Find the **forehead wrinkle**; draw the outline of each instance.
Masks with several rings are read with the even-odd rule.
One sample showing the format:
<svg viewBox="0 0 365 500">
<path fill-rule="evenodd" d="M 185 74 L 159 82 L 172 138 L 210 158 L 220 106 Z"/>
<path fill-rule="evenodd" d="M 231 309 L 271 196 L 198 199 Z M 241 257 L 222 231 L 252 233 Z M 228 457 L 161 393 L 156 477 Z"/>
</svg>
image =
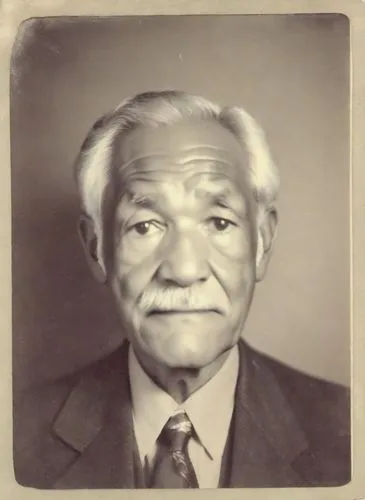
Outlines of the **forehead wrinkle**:
<svg viewBox="0 0 365 500">
<path fill-rule="evenodd" d="M 187 179 L 183 180 L 183 184 L 186 185 L 190 183 L 192 187 L 206 191 L 208 195 L 212 193 L 211 192 L 216 190 L 226 195 L 232 193 L 230 194 L 235 194 L 237 190 L 237 177 L 232 175 L 232 170 L 239 172 L 238 168 L 232 169 L 218 169 L 215 171 L 210 169 L 207 171 L 199 171 L 194 173 L 189 177 Z M 209 191 L 203 187 L 198 186 L 203 183 L 207 183 L 210 187 L 211 191 Z M 224 187 L 222 188 L 222 183 L 224 183 Z"/>
<path fill-rule="evenodd" d="M 166 157 L 166 155 L 162 153 L 158 154 L 159 153 L 155 153 L 150 155 L 145 155 L 135 156 L 131 158 L 127 161 L 122 163 L 118 168 L 120 170 L 124 170 L 131 166 L 135 166 L 141 168 L 145 164 L 151 161 L 151 157 L 155 159 L 156 160 L 161 159 L 161 160 Z"/>
<path fill-rule="evenodd" d="M 220 162 L 229 165 L 235 165 L 240 161 L 241 155 L 231 149 L 213 145 L 184 145 L 174 148 L 167 143 L 163 148 L 153 148 L 150 152 L 140 154 L 136 151 L 131 150 L 123 162 L 123 154 L 120 160 L 120 165 L 118 168 L 124 170 L 132 165 L 143 169 L 148 162 L 161 161 L 162 163 L 183 164 L 194 161 Z"/>
<path fill-rule="evenodd" d="M 128 169 L 120 171 L 115 181 L 121 186 L 140 181 L 156 184 L 157 183 L 181 182 L 182 184 L 191 183 L 196 186 L 195 178 L 199 178 L 211 175 L 212 179 L 218 178 L 223 178 L 232 181 L 243 168 L 233 166 L 227 162 L 222 162 L 212 158 L 212 162 L 204 160 L 200 161 L 190 160 L 183 164 L 175 165 L 168 164 L 162 165 L 154 165 L 149 162 L 144 165 L 141 169 L 135 165 L 131 165 Z M 183 178 L 179 179 L 180 175 Z"/>
<path fill-rule="evenodd" d="M 206 198 L 213 198 L 218 199 L 220 196 L 222 199 L 225 197 L 236 194 L 230 186 L 225 185 L 222 189 L 220 186 L 215 190 L 214 189 L 210 190 L 206 189 L 207 188 L 197 186 L 196 189 L 197 194 L 201 197 Z"/>
<path fill-rule="evenodd" d="M 209 156 L 202 156 L 198 157 L 194 155 L 189 155 L 188 157 L 184 157 L 164 155 L 152 155 L 134 159 L 122 165 L 119 169 L 123 175 L 132 175 L 139 172 L 153 172 L 157 171 L 164 172 L 173 172 L 172 168 L 176 166 L 179 167 L 186 167 L 188 168 L 178 169 L 177 172 L 185 171 L 191 169 L 204 166 L 208 170 L 215 167 L 236 168 L 237 163 L 221 158 Z"/>
<path fill-rule="evenodd" d="M 208 168 L 211 165 L 215 166 L 216 165 L 223 165 L 227 166 L 232 167 L 233 165 L 230 161 L 214 157 L 204 156 L 200 157 L 194 156 L 189 156 L 191 157 L 177 159 L 176 164 L 183 166 L 192 164 L 194 166 L 195 164 L 199 165 L 200 164 L 206 164 Z"/>
<path fill-rule="evenodd" d="M 194 153 L 198 156 L 205 156 L 209 157 L 209 153 L 212 152 L 213 154 L 213 159 L 217 157 L 215 155 L 220 153 L 224 156 L 234 156 L 230 149 L 223 148 L 219 146 L 211 145 L 184 145 L 177 148 L 175 146 L 173 149 L 169 150 L 169 145 L 168 143 L 162 148 L 157 148 L 152 150 L 150 154 L 139 154 L 134 151 L 130 151 L 130 155 L 127 154 L 127 159 L 123 161 L 123 155 L 121 155 L 122 165 L 126 166 L 131 163 L 150 156 L 159 157 L 166 157 L 170 156 L 172 157 L 176 156 L 180 154 L 194 154 Z"/>
</svg>

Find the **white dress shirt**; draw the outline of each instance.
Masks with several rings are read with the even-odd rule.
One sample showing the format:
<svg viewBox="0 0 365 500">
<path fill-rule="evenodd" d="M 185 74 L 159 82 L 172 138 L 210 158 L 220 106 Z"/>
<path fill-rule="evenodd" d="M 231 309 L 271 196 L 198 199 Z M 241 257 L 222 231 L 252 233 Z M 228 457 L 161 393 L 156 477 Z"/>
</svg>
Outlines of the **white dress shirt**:
<svg viewBox="0 0 365 500">
<path fill-rule="evenodd" d="M 156 452 L 156 441 L 168 419 L 176 412 L 185 411 L 192 423 L 200 441 L 191 438 L 188 445 L 188 452 L 196 474 L 200 488 L 218 488 L 222 457 L 227 438 L 234 406 L 235 392 L 239 366 L 238 348 L 235 346 L 218 372 L 202 387 L 190 396 L 185 402 L 180 405 L 167 393 L 155 384 L 142 368 L 137 359 L 131 346 L 129 353 L 129 372 L 133 411 L 134 430 L 141 462 L 145 465 L 145 459 L 151 468 Z"/>
</svg>

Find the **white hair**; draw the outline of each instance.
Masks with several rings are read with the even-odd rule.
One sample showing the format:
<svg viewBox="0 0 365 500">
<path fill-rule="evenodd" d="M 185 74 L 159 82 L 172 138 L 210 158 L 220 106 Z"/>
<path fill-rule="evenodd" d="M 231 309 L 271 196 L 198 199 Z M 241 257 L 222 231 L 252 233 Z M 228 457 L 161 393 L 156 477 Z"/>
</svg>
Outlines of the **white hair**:
<svg viewBox="0 0 365 500">
<path fill-rule="evenodd" d="M 75 161 L 74 169 L 83 211 L 92 219 L 97 237 L 97 256 L 103 266 L 103 205 L 105 189 L 108 185 L 113 166 L 113 155 L 115 142 L 123 134 L 139 126 L 159 127 L 173 124 L 191 118 L 216 121 L 233 133 L 242 144 L 249 157 L 249 177 L 254 196 L 259 206 L 265 209 L 270 208 L 275 200 L 279 189 L 279 175 L 270 153 L 263 131 L 253 117 L 241 107 L 222 107 L 204 98 L 180 91 L 166 90 L 167 91 L 145 92 L 124 100 L 112 111 L 101 117 L 90 130 Z"/>
</svg>

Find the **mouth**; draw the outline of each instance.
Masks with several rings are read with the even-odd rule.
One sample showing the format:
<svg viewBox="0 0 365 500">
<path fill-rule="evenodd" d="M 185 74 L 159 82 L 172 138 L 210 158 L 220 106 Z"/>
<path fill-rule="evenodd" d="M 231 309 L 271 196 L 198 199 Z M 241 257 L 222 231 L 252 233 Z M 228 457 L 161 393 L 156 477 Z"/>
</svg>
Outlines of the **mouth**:
<svg viewBox="0 0 365 500">
<path fill-rule="evenodd" d="M 218 314 L 222 314 L 223 313 L 219 310 L 215 308 L 212 308 L 208 309 L 168 309 L 170 310 L 162 309 L 154 309 L 150 310 L 147 314 L 147 316 L 170 315 L 201 315 L 214 313 Z"/>
</svg>

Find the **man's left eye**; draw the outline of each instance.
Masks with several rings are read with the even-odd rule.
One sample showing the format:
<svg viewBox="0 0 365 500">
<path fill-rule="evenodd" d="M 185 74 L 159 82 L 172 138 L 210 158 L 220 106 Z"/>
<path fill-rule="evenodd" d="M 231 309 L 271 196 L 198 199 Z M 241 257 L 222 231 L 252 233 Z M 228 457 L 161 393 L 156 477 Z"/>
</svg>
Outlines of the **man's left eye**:
<svg viewBox="0 0 365 500">
<path fill-rule="evenodd" d="M 219 217 L 212 217 L 210 220 L 211 224 L 213 225 L 213 229 L 217 231 L 222 232 L 226 231 L 236 224 L 235 223 L 227 219 Z"/>
</svg>

